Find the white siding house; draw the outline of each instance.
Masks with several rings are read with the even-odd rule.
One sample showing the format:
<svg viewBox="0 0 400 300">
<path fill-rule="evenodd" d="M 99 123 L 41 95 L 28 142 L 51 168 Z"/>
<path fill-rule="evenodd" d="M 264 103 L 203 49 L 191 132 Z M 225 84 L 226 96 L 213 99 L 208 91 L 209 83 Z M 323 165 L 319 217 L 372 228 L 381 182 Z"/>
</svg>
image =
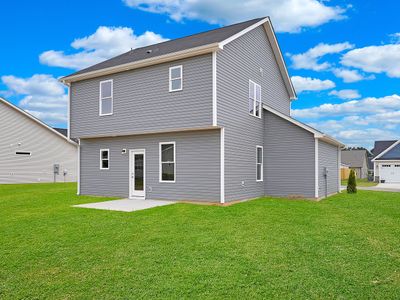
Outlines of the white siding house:
<svg viewBox="0 0 400 300">
<path fill-rule="evenodd" d="M 71 182 L 77 181 L 77 151 L 78 147 L 76 143 L 26 112 L 0 97 L 0 184 L 11 183 L 60 182 L 66 181 Z M 54 174 L 54 165 L 58 166 L 58 174 Z"/>
</svg>

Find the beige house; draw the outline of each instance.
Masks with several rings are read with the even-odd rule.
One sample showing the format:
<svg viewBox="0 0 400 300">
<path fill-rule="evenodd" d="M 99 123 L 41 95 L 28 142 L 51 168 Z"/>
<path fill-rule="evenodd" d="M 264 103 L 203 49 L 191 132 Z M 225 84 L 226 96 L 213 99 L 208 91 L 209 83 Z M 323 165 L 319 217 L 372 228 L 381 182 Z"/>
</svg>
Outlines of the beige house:
<svg viewBox="0 0 400 300">
<path fill-rule="evenodd" d="M 77 175 L 77 144 L 61 133 L 42 122 L 26 112 L 0 97 L 0 184 L 11 183 L 60 182 L 66 181 L 71 182 L 76 181 Z"/>
</svg>

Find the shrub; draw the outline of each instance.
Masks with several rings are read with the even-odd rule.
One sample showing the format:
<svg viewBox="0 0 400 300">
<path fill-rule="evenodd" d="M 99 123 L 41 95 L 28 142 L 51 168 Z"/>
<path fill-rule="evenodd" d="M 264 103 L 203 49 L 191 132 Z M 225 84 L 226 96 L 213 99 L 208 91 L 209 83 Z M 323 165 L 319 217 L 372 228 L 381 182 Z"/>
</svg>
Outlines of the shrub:
<svg viewBox="0 0 400 300">
<path fill-rule="evenodd" d="M 349 175 L 347 187 L 347 191 L 349 194 L 356 193 L 357 193 L 356 180 L 355 171 L 353 170 L 351 170 Z"/>
</svg>

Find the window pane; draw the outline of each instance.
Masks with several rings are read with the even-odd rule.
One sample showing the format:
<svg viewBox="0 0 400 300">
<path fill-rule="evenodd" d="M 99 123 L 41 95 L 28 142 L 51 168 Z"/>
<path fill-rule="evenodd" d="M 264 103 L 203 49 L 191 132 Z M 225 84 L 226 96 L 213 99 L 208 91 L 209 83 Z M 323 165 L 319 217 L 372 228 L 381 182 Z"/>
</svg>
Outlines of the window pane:
<svg viewBox="0 0 400 300">
<path fill-rule="evenodd" d="M 108 159 L 108 151 L 102 151 L 101 155 L 102 159 Z"/>
<path fill-rule="evenodd" d="M 105 82 L 101 83 L 101 97 L 103 98 L 107 97 L 111 97 L 112 96 L 111 91 L 112 82 L 110 81 Z"/>
<path fill-rule="evenodd" d="M 252 82 L 250 82 L 249 87 L 249 98 L 255 99 L 254 98 L 254 83 Z"/>
<path fill-rule="evenodd" d="M 258 85 L 256 85 L 256 100 L 261 101 L 261 87 Z"/>
<path fill-rule="evenodd" d="M 107 160 L 102 160 L 102 168 L 108 168 L 109 164 L 109 161 Z"/>
<path fill-rule="evenodd" d="M 174 181 L 174 163 L 162 163 L 162 180 L 165 181 Z"/>
<path fill-rule="evenodd" d="M 101 102 L 101 114 L 108 114 L 112 113 L 112 99 L 110 98 L 106 99 L 102 99 Z"/>
<path fill-rule="evenodd" d="M 263 160 L 262 155 L 262 148 L 257 148 L 257 163 L 262 163 L 262 158 Z"/>
<path fill-rule="evenodd" d="M 182 80 L 180 79 L 173 79 L 175 80 L 171 80 L 171 90 L 178 90 L 182 88 L 181 84 Z"/>
<path fill-rule="evenodd" d="M 161 146 L 162 155 L 161 160 L 163 162 L 173 162 L 174 160 L 174 145 L 172 144 L 164 144 L 162 145 Z"/>
<path fill-rule="evenodd" d="M 253 115 L 254 113 L 254 100 L 250 99 L 249 100 L 249 113 Z"/>
<path fill-rule="evenodd" d="M 260 112 L 261 106 L 260 102 L 256 101 L 255 105 L 256 104 L 255 116 L 256 115 L 258 117 L 260 116 Z"/>
<path fill-rule="evenodd" d="M 171 74 L 171 79 L 173 79 L 180 78 L 181 76 L 181 68 L 174 68 L 170 70 Z"/>
<path fill-rule="evenodd" d="M 262 165 L 261 164 L 257 164 L 257 180 L 261 180 L 261 173 L 262 175 L 261 171 L 262 173 L 261 167 Z"/>
</svg>

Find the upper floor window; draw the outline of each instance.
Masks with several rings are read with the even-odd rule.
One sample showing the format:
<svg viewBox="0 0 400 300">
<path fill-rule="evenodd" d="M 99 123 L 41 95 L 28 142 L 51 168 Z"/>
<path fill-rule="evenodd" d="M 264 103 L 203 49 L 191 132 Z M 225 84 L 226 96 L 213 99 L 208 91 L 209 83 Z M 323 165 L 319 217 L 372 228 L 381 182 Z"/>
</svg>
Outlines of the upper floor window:
<svg viewBox="0 0 400 300">
<path fill-rule="evenodd" d="M 108 170 L 109 168 L 109 149 L 100 149 L 100 169 L 103 170 Z"/>
<path fill-rule="evenodd" d="M 170 92 L 179 91 L 183 89 L 183 81 L 182 66 L 181 65 L 179 66 L 170 67 L 169 70 L 169 90 Z"/>
<path fill-rule="evenodd" d="M 100 116 L 109 115 L 113 114 L 113 81 L 111 80 L 107 80 L 105 81 L 101 81 L 100 84 L 100 89 L 99 110 L 99 114 Z"/>
<path fill-rule="evenodd" d="M 250 80 L 249 83 L 249 114 L 257 117 L 261 118 L 261 111 L 262 107 L 261 96 L 261 86 L 257 84 Z"/>
</svg>

